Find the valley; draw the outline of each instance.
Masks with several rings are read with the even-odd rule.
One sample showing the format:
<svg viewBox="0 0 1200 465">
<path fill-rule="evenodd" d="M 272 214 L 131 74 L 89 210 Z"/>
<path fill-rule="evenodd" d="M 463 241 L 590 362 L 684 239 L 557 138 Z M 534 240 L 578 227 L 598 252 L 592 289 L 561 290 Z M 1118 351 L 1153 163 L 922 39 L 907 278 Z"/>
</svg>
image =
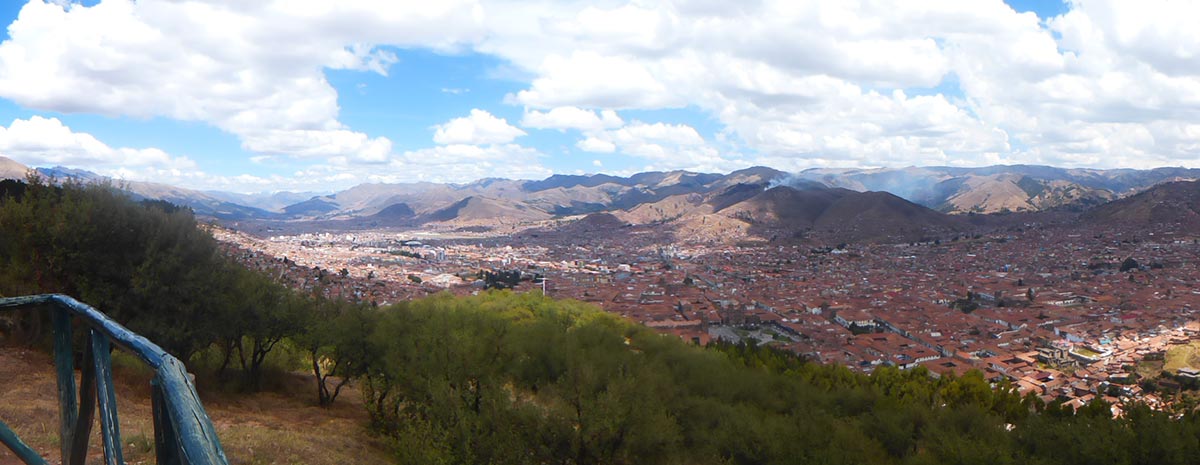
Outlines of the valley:
<svg viewBox="0 0 1200 465">
<path fill-rule="evenodd" d="M 268 210 L 243 205 L 229 214 L 190 204 L 229 257 L 293 289 L 330 298 L 385 306 L 439 294 L 474 295 L 491 288 L 544 292 L 549 297 L 581 301 L 694 345 L 754 342 L 816 361 L 870 373 L 882 367 L 922 368 L 935 375 L 962 376 L 975 369 L 989 381 L 1013 386 L 1018 394 L 1081 407 L 1101 398 L 1118 413 L 1132 403 L 1170 410 L 1193 398 L 1180 396 L 1190 379 L 1188 363 L 1173 362 L 1173 371 L 1145 369 L 1200 338 L 1200 217 L 1195 208 L 1200 197 L 1200 182 L 1174 180 L 1192 171 L 1165 170 L 1141 173 L 1065 171 L 1033 182 L 1038 167 L 1008 167 L 1004 172 L 939 169 L 785 173 L 761 167 L 719 175 L 680 172 L 639 174 L 631 177 L 556 175 L 541 181 L 483 180 L 468 184 L 365 185 Z"/>
<path fill-rule="evenodd" d="M 740 223 L 730 235 L 686 236 L 679 220 L 635 223 L 620 220 L 622 213 L 599 213 L 525 224 L 527 229 L 437 232 L 424 229 L 351 231 L 259 237 L 218 227 L 213 234 L 238 250 L 244 264 L 283 276 L 292 287 L 381 304 L 438 293 L 473 294 L 493 285 L 484 281 L 483 272 L 513 271 L 522 277 L 514 286 L 517 291 L 544 290 L 549 296 L 583 301 L 700 346 L 719 339 L 740 343 L 751 332 L 760 342 L 819 361 L 870 372 L 883 365 L 961 375 L 975 368 L 993 382 L 1008 381 L 1024 393 L 1083 405 L 1098 397 L 1119 408 L 1132 401 L 1163 408 L 1179 400 L 1156 392 L 1160 382 L 1178 388 L 1177 372 L 1131 375 L 1138 363 L 1163 357 L 1170 347 L 1200 339 L 1200 233 L 1192 209 L 1151 207 L 1168 201 L 1194 206 L 1200 182 L 1163 184 L 1146 192 L 1078 214 L 1058 212 L 973 218 L 940 214 L 891 196 L 838 190 L 801 191 L 781 186 L 735 187 L 689 205 L 702 222 L 733 209 L 738 213 L 722 217 Z M 848 198 L 855 200 L 850 208 L 837 205 Z"/>
</svg>

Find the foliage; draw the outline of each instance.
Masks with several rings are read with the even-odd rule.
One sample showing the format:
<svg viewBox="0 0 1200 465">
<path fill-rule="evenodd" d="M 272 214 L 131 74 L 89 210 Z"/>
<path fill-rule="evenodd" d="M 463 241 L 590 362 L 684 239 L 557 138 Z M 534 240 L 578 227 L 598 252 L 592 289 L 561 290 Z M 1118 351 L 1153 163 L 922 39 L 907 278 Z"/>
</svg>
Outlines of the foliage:
<svg viewBox="0 0 1200 465">
<path fill-rule="evenodd" d="M 904 371 L 883 365 L 867 376 L 840 366 L 815 364 L 768 347 L 721 344 L 699 348 L 579 302 L 494 290 L 470 297 L 437 296 L 380 308 L 297 294 L 224 258 L 210 235 L 198 229 L 190 211 L 159 202 L 136 203 L 109 186 L 54 185 L 32 178 L 28 184 L 0 184 L 0 296 L 62 291 L 93 304 L 183 359 L 217 347 L 226 368 L 237 362 L 245 388 L 258 388 L 266 355 L 286 346 L 309 357 L 321 405 L 333 402 L 349 380 L 357 378 L 374 427 L 391 440 L 399 463 L 472 464 L 731 464 L 824 463 L 921 464 L 929 463 L 1136 464 L 1192 463 L 1200 454 L 1200 418 L 1187 409 L 1174 416 L 1139 405 L 1126 406 L 1124 417 L 1113 419 L 1109 405 L 1100 399 L 1078 410 L 1031 395 L 1021 397 L 1007 381 L 992 385 L 979 372 L 937 377 L 922 368 Z M 44 314 L 30 314 L 14 325 L 15 330 L 38 335 Z M 519 272 L 491 274 L 496 285 L 520 280 Z"/>
<path fill-rule="evenodd" d="M 307 315 L 309 320 L 303 323 L 303 330 L 293 339 L 306 351 L 317 386 L 317 397 L 319 405 L 326 406 L 332 404 L 351 380 L 365 374 L 371 360 L 378 356 L 364 336 L 370 334 L 378 321 L 377 314 L 369 305 L 355 304 L 340 300 L 328 300 L 318 294 L 314 299 L 313 311 Z"/>
<path fill-rule="evenodd" d="M 213 344 L 220 343 L 226 364 L 237 354 L 242 369 L 244 385 L 252 389 L 259 384 L 263 361 L 281 340 L 299 333 L 311 303 L 263 276 L 231 262 L 220 250 L 212 236 L 198 227 L 191 211 L 162 201 L 134 202 L 124 193 L 109 185 L 64 183 L 60 187 L 34 176 L 25 183 L 5 183 L 0 200 L 0 294 L 64 293 L 89 303 L 184 361 Z M 29 313 L 14 325 L 32 337 L 46 334 L 45 313 Z"/>
<path fill-rule="evenodd" d="M 1020 396 L 1007 381 L 993 386 L 977 370 L 960 377 L 935 377 L 923 368 L 904 371 L 884 366 L 868 376 L 841 367 L 816 364 L 766 346 L 720 344 L 700 349 L 575 301 L 555 301 L 536 294 L 491 291 L 465 299 L 442 295 L 375 310 L 368 352 L 375 353 L 364 376 L 363 393 L 376 428 L 396 441 L 400 463 L 554 463 L 559 464 L 636 463 L 758 464 L 778 463 L 1187 463 L 1200 445 L 1200 430 L 1191 414 L 1179 421 L 1137 405 L 1128 418 L 1113 420 L 1107 403 L 1096 401 L 1075 414 L 1059 403 L 1046 406 L 1035 395 Z"/>
<path fill-rule="evenodd" d="M 516 287 L 522 279 L 521 271 L 517 270 L 481 270 L 479 273 L 479 279 L 483 280 L 486 289 L 512 289 Z"/>
</svg>

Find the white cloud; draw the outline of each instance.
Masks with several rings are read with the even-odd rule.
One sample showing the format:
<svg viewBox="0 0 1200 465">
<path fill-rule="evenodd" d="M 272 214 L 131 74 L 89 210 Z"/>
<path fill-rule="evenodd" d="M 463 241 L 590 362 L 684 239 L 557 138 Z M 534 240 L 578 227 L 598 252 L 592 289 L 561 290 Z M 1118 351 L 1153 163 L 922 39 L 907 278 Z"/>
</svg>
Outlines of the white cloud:
<svg viewBox="0 0 1200 465">
<path fill-rule="evenodd" d="M 885 95 L 848 85 L 839 85 L 837 90 L 822 98 L 806 104 L 764 107 L 742 100 L 727 100 L 721 112 L 730 130 L 737 132 L 746 143 L 756 148 L 764 164 L 784 169 L 800 169 L 812 166 L 894 166 L 962 164 L 988 154 L 1006 153 L 1010 149 L 1004 132 L 981 122 L 942 96 L 908 96 L 898 91 Z"/>
<path fill-rule="evenodd" d="M 268 154 L 281 154 L 297 157 L 330 157 L 350 155 L 354 160 L 369 163 L 378 163 L 386 161 L 392 150 L 392 142 L 384 137 L 370 138 L 366 134 L 345 129 L 311 130 L 299 129 L 295 130 L 267 130 L 244 133 L 242 147 L 250 152 Z"/>
<path fill-rule="evenodd" d="M 491 102 L 472 102 L 480 109 L 436 127 L 434 148 L 416 150 L 344 125 L 336 91 L 325 78 L 325 69 L 349 69 L 386 75 L 396 73 L 394 47 L 449 53 L 467 51 L 498 57 L 506 77 L 526 83 L 505 101 L 525 107 L 521 127 L 580 131 L 577 149 L 599 153 L 620 152 L 659 166 L 721 168 L 764 162 L 782 168 L 927 164 L 1042 163 L 1070 166 L 1200 165 L 1200 32 L 1193 24 L 1200 11 L 1196 2 L 1093 0 L 1069 3 L 1067 14 L 1046 20 L 1015 11 L 999 0 L 941 0 L 836 2 L 777 0 L 722 2 L 707 0 L 614 3 L 453 1 L 240 2 L 193 0 L 173 2 L 106 0 L 95 6 L 61 6 L 34 0 L 24 7 L 0 47 L 0 96 L 34 110 L 201 121 L 235 135 L 251 156 L 328 166 L 341 180 L 370 175 L 413 154 L 452 158 L 507 147 L 524 132 L 485 110 Z M 652 122 L 627 124 L 615 113 L 647 119 L 628 110 L 670 109 L 702 114 L 720 127 L 714 135 Z M 91 152 L 58 149 L 38 156 L 91 162 Z M 150 151 L 122 155 L 154 165 L 172 157 Z M 76 133 L 62 143 L 77 148 L 91 143 Z"/>
<path fill-rule="evenodd" d="M 1145 2 L 1134 5 L 1120 2 L 1090 1 L 1071 4 L 1070 12 L 1041 24 L 1030 16 L 996 18 L 996 28 L 989 33 L 957 38 L 947 50 L 968 99 L 962 105 L 979 116 L 980 120 L 1005 131 L 1024 148 L 1007 155 L 1008 160 L 1066 166 L 1131 167 L 1145 168 L 1168 165 L 1200 166 L 1195 150 L 1200 144 L 1200 134 L 1195 131 L 1200 114 L 1200 37 L 1186 15 L 1195 14 L 1198 6 L 1190 2 Z"/>
<path fill-rule="evenodd" d="M 604 131 L 574 107 L 659 109 L 689 106 L 712 115 L 725 126 L 725 138 L 756 154 L 749 160 L 794 169 L 831 163 L 864 166 L 884 164 L 953 163 L 1009 151 L 1007 132 L 980 119 L 951 98 L 889 92 L 889 87 L 936 87 L 952 70 L 955 63 L 945 49 L 956 36 L 992 27 L 994 16 L 1027 20 L 1002 4 L 910 3 L 879 5 L 873 2 L 756 2 L 648 4 L 519 12 L 536 16 L 545 54 L 529 54 L 529 44 L 502 33 L 480 47 L 509 58 L 535 73 L 528 88 L 510 96 L 510 101 L 551 111 L 528 110 L 522 124 L 528 127 L 579 128 L 586 136 L 575 144 L 581 150 L 601 153 L 617 151 L 645 159 L 656 166 L 721 168 L 744 165 L 750 161 L 695 141 L 700 135 L 667 125 L 644 125 L 623 131 Z M 691 136 L 695 138 L 662 140 L 655 138 Z"/>
<path fill-rule="evenodd" d="M 598 116 L 595 111 L 582 109 L 577 107 L 568 106 L 566 107 L 557 107 L 545 112 L 527 109 L 520 123 L 524 127 L 539 129 L 556 129 L 561 130 L 572 129 L 584 131 L 594 131 L 619 127 L 625 123 L 614 110 L 602 110 Z"/>
<path fill-rule="evenodd" d="M 687 105 L 684 96 L 675 94 L 644 62 L 627 57 L 609 56 L 589 51 L 574 51 L 569 56 L 549 55 L 537 70 L 540 76 L 534 79 L 529 89 L 520 91 L 510 100 L 527 105 L 538 107 L 553 107 L 570 105 L 609 108 L 642 108 L 677 107 Z"/>
<path fill-rule="evenodd" d="M 499 30 L 478 48 L 507 58 L 535 75 L 527 88 L 510 96 L 510 101 L 537 108 L 574 107 L 622 109 L 695 108 L 714 116 L 732 139 L 757 155 L 757 160 L 790 169 L 828 165 L 865 166 L 927 164 L 1043 163 L 1070 166 L 1121 166 L 1200 165 L 1194 150 L 1200 143 L 1194 128 L 1200 119 L 1200 35 L 1192 23 L 1200 9 L 1194 2 L 1151 1 L 1147 2 L 1094 1 L 1070 3 L 1067 15 L 1042 21 L 1032 13 L 1018 13 L 1000 1 L 818 2 L 768 0 L 759 2 L 688 2 L 505 10 L 503 17 L 511 26 L 487 25 Z M 929 88 L 945 82 L 957 82 L 963 95 L 929 95 Z M 610 148 L 590 136 L 576 144 L 580 149 L 603 152 Z"/>
<path fill-rule="evenodd" d="M 0 154 L 29 166 L 84 166 L 104 168 L 127 166 L 163 169 L 193 169 L 196 163 L 185 157 L 173 157 L 158 148 L 113 148 L 100 141 L 90 134 L 73 131 L 56 118 L 33 116 L 28 119 L 16 119 L 7 128 L 0 126 Z"/>
<path fill-rule="evenodd" d="M 258 182 L 265 182 L 277 189 L 326 191 L 346 188 L 363 183 L 395 183 L 419 181 L 465 183 L 487 177 L 518 179 L 542 179 L 554 173 L 540 163 L 545 155 L 535 149 L 511 143 L 482 145 L 456 144 L 441 145 L 393 154 L 386 163 L 373 165 L 335 159 L 308 166 L 287 176 L 275 176 L 263 178 L 252 178 L 247 182 L 226 178 L 222 181 L 242 192 L 261 191 Z"/>
<path fill-rule="evenodd" d="M 576 145 L 579 149 L 587 152 L 600 153 L 611 153 L 616 151 L 616 145 L 612 141 L 594 136 L 589 136 L 577 142 Z"/>
<path fill-rule="evenodd" d="M 0 155 L 30 166 L 64 166 L 85 169 L 120 180 L 155 182 L 196 189 L 215 189 L 242 192 L 259 192 L 268 190 L 323 191 L 346 188 L 364 182 L 404 182 L 425 181 L 462 183 L 485 177 L 500 177 L 526 179 L 544 178 L 553 173 L 539 161 L 545 156 L 537 150 L 508 142 L 485 145 L 450 144 L 392 154 L 389 147 L 378 149 L 382 157 L 377 163 L 363 163 L 360 158 L 332 157 L 286 176 L 278 175 L 217 175 L 200 170 L 192 159 L 171 155 L 158 148 L 111 147 L 90 134 L 73 131 L 56 118 L 34 116 L 29 119 L 16 119 L 7 127 L 0 126 Z M 263 164 L 277 164 L 272 156 L 255 156 L 253 162 Z"/>
<path fill-rule="evenodd" d="M 620 128 L 592 133 L 575 144 L 582 150 L 597 153 L 618 152 L 648 160 L 658 169 L 684 169 L 700 171 L 726 171 L 746 166 L 745 162 L 724 157 L 692 127 L 684 124 L 648 123 L 634 121 Z"/>
<path fill-rule="evenodd" d="M 472 1 L 418 2 L 413 1 L 265 2 L 141 2 L 106 0 L 90 7 L 72 4 L 69 8 L 34 0 L 23 6 L 17 20 L 9 26 L 9 39 L 0 44 L 0 95 L 26 107 L 70 113 L 80 112 L 143 117 L 157 116 L 208 123 L 240 137 L 246 150 L 263 153 L 302 156 L 348 155 L 378 161 L 380 148 L 391 142 L 353 131 L 338 122 L 337 93 L 322 74 L 323 68 L 361 70 L 386 75 L 397 56 L 376 46 L 384 44 L 452 51 L 481 37 L 482 8 Z"/>
<path fill-rule="evenodd" d="M 496 177 L 518 179 L 531 179 L 547 177 L 553 173 L 541 165 L 538 160 L 543 155 L 536 150 L 515 144 L 499 144 L 484 146 L 453 144 L 406 152 L 394 160 L 390 166 L 393 175 L 377 175 L 371 178 L 377 181 L 420 180 L 442 182 L 467 182 L 487 177 Z M 418 173 L 415 178 L 407 173 Z"/>
<path fill-rule="evenodd" d="M 505 119 L 496 117 L 487 111 L 476 109 L 472 109 L 468 116 L 455 118 L 443 124 L 436 126 L 436 131 L 433 138 L 436 143 L 441 144 L 502 144 L 510 142 L 518 137 L 526 135 L 524 131 L 508 124 Z"/>
</svg>

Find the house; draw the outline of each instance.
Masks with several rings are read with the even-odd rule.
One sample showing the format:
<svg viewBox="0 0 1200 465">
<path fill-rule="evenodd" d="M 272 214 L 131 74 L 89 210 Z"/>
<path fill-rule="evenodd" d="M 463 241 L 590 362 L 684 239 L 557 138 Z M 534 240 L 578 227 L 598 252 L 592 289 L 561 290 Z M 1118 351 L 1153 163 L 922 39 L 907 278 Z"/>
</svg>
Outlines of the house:
<svg viewBox="0 0 1200 465">
<path fill-rule="evenodd" d="M 859 310 L 848 309 L 837 311 L 833 321 L 849 329 L 852 325 L 862 328 L 874 328 L 876 324 L 874 317 L 868 312 L 864 310 Z"/>
<path fill-rule="evenodd" d="M 1043 347 L 1037 349 L 1037 360 L 1044 363 L 1057 366 L 1064 365 L 1070 365 L 1074 363 L 1069 354 L 1069 351 L 1064 347 Z"/>
</svg>

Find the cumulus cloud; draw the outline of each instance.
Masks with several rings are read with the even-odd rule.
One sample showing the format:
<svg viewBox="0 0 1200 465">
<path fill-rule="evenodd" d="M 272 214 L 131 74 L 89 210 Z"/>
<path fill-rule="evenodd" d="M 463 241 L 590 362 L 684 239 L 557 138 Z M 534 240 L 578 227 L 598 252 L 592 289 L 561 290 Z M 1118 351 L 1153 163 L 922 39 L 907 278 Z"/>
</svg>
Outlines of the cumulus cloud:
<svg viewBox="0 0 1200 465">
<path fill-rule="evenodd" d="M 999 0 L 963 1 L 944 0 L 836 2 L 777 0 L 734 2 L 691 0 L 617 3 L 452 1 L 227 2 L 219 1 L 141 2 L 106 0 L 94 6 L 62 5 L 35 0 L 24 6 L 0 48 L 0 96 L 33 110 L 202 121 L 237 136 L 249 155 L 327 168 L 325 180 L 388 175 L 387 169 L 412 169 L 434 177 L 442 166 L 417 163 L 413 155 L 449 160 L 527 153 L 512 142 L 526 133 L 482 108 L 503 103 L 525 107 L 519 125 L 530 130 L 580 131 L 575 150 L 626 154 L 657 166 L 722 170 L 758 162 L 782 168 L 932 164 L 1042 163 L 1069 166 L 1117 166 L 1200 165 L 1200 35 L 1192 23 L 1200 9 L 1194 2 L 1093 0 L 1069 3 L 1067 13 L 1050 19 L 1017 12 Z M 390 139 L 364 133 L 341 122 L 337 94 L 322 71 L 341 68 L 388 76 L 399 59 L 390 47 L 452 53 L 466 51 L 497 57 L 522 84 L 502 102 L 475 102 L 478 109 L 435 127 L 435 148 L 399 147 Z M 677 109 L 711 119 L 718 133 L 701 134 L 688 125 L 623 120 L 618 114 L 649 120 L 633 110 Z M 31 151 L 42 158 L 97 163 L 123 152 L 116 148 L 97 156 L 76 133 L 62 142 L 73 149 Z M 160 167 L 178 158 L 146 151 L 124 155 Z M 512 174 L 539 175 L 538 155 L 525 158 L 536 167 Z"/>
<path fill-rule="evenodd" d="M 577 11 L 550 10 L 542 19 L 542 33 L 555 35 L 540 58 L 497 45 L 495 50 L 536 73 L 528 88 L 510 95 L 510 101 L 533 107 L 522 122 L 526 127 L 577 127 L 588 133 L 575 147 L 592 152 L 621 151 L 660 165 L 671 158 L 697 157 L 689 166 L 728 167 L 747 163 L 702 144 L 651 142 L 650 132 L 671 126 L 646 124 L 620 132 L 602 131 L 591 118 L 575 124 L 552 124 L 546 120 L 562 121 L 577 112 L 558 108 L 656 109 L 690 106 L 714 116 L 737 142 L 756 153 L 757 161 L 793 170 L 832 163 L 853 166 L 926 163 L 951 164 L 1009 151 L 1008 132 L 975 116 L 963 103 L 941 95 L 911 95 L 889 89 L 938 86 L 954 69 L 948 44 L 958 35 L 989 26 L 991 16 L 1020 17 L 1004 5 L 889 5 L 843 2 L 766 2 L 720 4 L 683 2 L 672 5 L 637 4 L 605 8 L 590 6 Z M 670 135 L 687 134 L 676 129 Z"/>
<path fill-rule="evenodd" d="M 420 2 L 374 2 L 357 0 L 333 2 L 140 2 L 107 0 L 90 7 L 76 5 L 64 6 L 33 0 L 22 8 L 17 20 L 9 26 L 9 39 L 0 44 L 0 95 L 26 107 L 69 113 L 81 112 L 144 117 L 163 117 L 208 123 L 240 137 L 246 150 L 261 153 L 301 156 L 349 155 L 379 162 L 379 151 L 391 143 L 385 139 L 371 138 L 338 122 L 337 93 L 324 77 L 323 69 L 354 69 L 386 75 L 397 56 L 376 46 L 384 44 L 452 51 L 481 36 L 482 7 L 470 1 Z"/>
<path fill-rule="evenodd" d="M 458 143 L 392 154 L 389 147 L 380 148 L 379 153 L 388 153 L 375 163 L 362 163 L 361 157 L 331 157 L 289 175 L 213 174 L 200 169 L 191 158 L 171 155 L 158 148 L 112 147 L 90 134 L 74 131 L 56 118 L 34 116 L 28 119 L 16 119 L 8 127 L 0 126 L 0 155 L 30 166 L 56 166 L 82 167 L 99 174 L 121 180 L 162 183 L 193 189 L 215 189 L 242 192 L 257 192 L 277 190 L 293 190 L 300 191 L 342 189 L 364 182 L 406 182 L 425 181 L 462 183 L 485 177 L 499 177 L 529 179 L 546 177 L 553 173 L 541 164 L 542 152 L 513 143 L 496 143 L 482 146 Z M 276 163 L 272 156 L 254 157 L 256 163 Z"/>
<path fill-rule="evenodd" d="M 684 169 L 700 171 L 726 171 L 746 166 L 744 161 L 734 160 L 724 156 L 692 127 L 684 124 L 648 123 L 634 121 L 619 128 L 594 132 L 578 142 L 576 147 L 588 152 L 603 153 L 618 152 L 644 159 L 657 169 Z"/>
<path fill-rule="evenodd" d="M 397 181 L 402 180 L 413 181 L 417 180 L 443 182 L 467 182 L 487 177 L 497 177 L 515 179 L 531 179 L 548 177 L 552 172 L 540 164 L 541 153 L 534 149 L 514 144 L 499 144 L 483 146 L 460 144 L 452 144 L 405 152 L 392 163 L 393 172 L 400 173 L 407 171 L 418 173 L 415 177 L 411 174 L 403 177 L 389 176 L 377 176 L 372 179 Z"/>
<path fill-rule="evenodd" d="M 505 119 L 496 117 L 487 111 L 476 109 L 472 109 L 468 116 L 456 118 L 437 126 L 433 139 L 437 144 L 503 144 L 527 134 L 520 129 L 510 125 Z"/>
<path fill-rule="evenodd" d="M 1197 13 L 1197 5 L 1187 2 L 1146 2 L 1135 5 L 1106 1 L 1073 2 L 1068 13 L 1048 20 L 1044 25 L 1027 16 L 1000 22 L 988 42 L 983 35 L 959 39 L 947 50 L 969 99 L 965 105 L 985 122 L 1004 129 L 1026 148 L 1010 155 L 1017 160 L 1066 166 L 1147 167 L 1170 165 L 1200 166 L 1195 153 L 1200 144 L 1200 60 L 1200 37 L 1184 16 Z"/>
<path fill-rule="evenodd" d="M 718 119 L 725 131 L 764 162 L 792 170 L 812 166 L 867 166 L 925 164 L 1045 163 L 1068 166 L 1131 167 L 1198 165 L 1196 127 L 1200 113 L 1200 36 L 1191 22 L 1200 7 L 1188 2 L 1153 1 L 1136 3 L 1105 1 L 1072 2 L 1066 14 L 1043 21 L 1032 13 L 1018 13 L 1000 1 L 970 2 L 926 1 L 904 2 L 682 2 L 520 11 L 538 18 L 521 23 L 545 37 L 542 54 L 529 53 L 530 38 L 512 31 L 492 37 L 480 47 L 506 57 L 535 74 L 527 88 L 510 95 L 510 101 L 536 108 L 571 107 L 626 109 L 694 107 Z M 610 148 L 591 136 L 576 146 L 600 153 Z"/>
<path fill-rule="evenodd" d="M 545 112 L 534 110 L 527 110 L 520 123 L 524 127 L 539 129 L 547 129 L 593 131 L 618 127 L 625 123 L 614 110 L 602 110 L 599 115 L 594 111 L 571 106 L 557 107 Z"/>
<path fill-rule="evenodd" d="M 360 183 L 397 183 L 422 181 L 452 183 L 465 183 L 488 177 L 516 179 L 542 179 L 554 173 L 542 164 L 545 155 L 536 149 L 512 143 L 497 143 L 484 145 L 460 144 L 447 144 L 395 153 L 383 164 L 365 164 L 342 158 L 332 158 L 323 163 L 314 164 L 285 176 L 266 176 L 210 177 L 205 183 L 243 192 L 261 191 L 266 189 L 319 190 L 344 189 Z"/>
<path fill-rule="evenodd" d="M 616 151 L 616 145 L 611 141 L 604 138 L 593 136 L 589 136 L 577 142 L 576 147 L 586 152 L 601 153 L 611 153 Z"/>
<path fill-rule="evenodd" d="M 654 68 L 639 60 L 618 56 L 610 56 L 588 51 L 576 51 L 567 56 L 551 55 L 535 70 L 540 76 L 534 79 L 529 89 L 520 91 L 509 100 L 537 107 L 550 107 L 570 105 L 611 108 L 651 108 L 684 106 L 687 102 L 685 96 L 676 94 L 659 78 L 655 76 Z"/>
<path fill-rule="evenodd" d="M 100 141 L 90 134 L 73 131 L 58 119 L 34 116 L 29 119 L 16 119 L 7 127 L 0 126 L 0 154 L 29 166 L 89 166 L 103 168 L 110 168 L 127 166 L 182 170 L 195 168 L 195 162 L 185 157 L 174 157 L 157 148 L 131 148 L 125 147 L 113 148 Z"/>
<path fill-rule="evenodd" d="M 268 154 L 283 154 L 295 157 L 330 157 L 351 155 L 355 161 L 369 163 L 380 163 L 386 161 L 392 150 L 392 142 L 384 137 L 371 138 L 363 133 L 344 129 L 312 130 L 296 129 L 298 130 L 265 130 L 244 134 L 242 147 L 250 152 Z"/>
</svg>

